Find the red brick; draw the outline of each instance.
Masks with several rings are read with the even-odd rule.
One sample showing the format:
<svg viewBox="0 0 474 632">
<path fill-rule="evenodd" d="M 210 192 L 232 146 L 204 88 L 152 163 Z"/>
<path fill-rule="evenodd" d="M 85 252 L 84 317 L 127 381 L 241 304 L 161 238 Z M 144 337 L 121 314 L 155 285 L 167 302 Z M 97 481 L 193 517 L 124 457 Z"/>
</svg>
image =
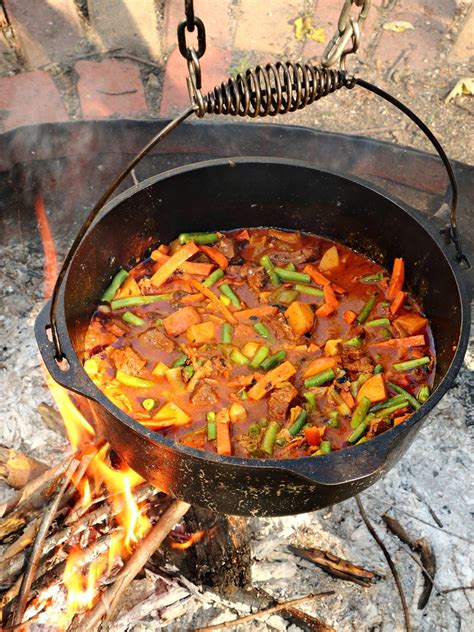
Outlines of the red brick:
<svg viewBox="0 0 474 632">
<path fill-rule="evenodd" d="M 106 118 L 115 115 L 143 115 L 147 110 L 145 96 L 138 66 L 132 62 L 107 59 L 100 62 L 90 61 L 80 61 L 76 63 L 75 68 L 79 76 L 77 87 L 84 119 Z"/>
<path fill-rule="evenodd" d="M 45 71 L 33 71 L 10 77 L 0 77 L 0 110 L 4 110 L 7 114 L 0 120 L 6 130 L 21 125 L 63 121 L 68 119 L 66 111 L 63 105 L 58 91 L 51 77 Z"/>
<path fill-rule="evenodd" d="M 116 48 L 123 48 L 128 52 L 159 60 L 161 53 L 161 44 L 155 4 L 154 0 L 88 0 L 88 6 L 91 25 L 104 50 L 110 50 Z"/>
<path fill-rule="evenodd" d="M 186 78 L 188 74 L 186 62 L 181 55 L 177 46 L 169 57 L 166 67 L 162 99 L 160 109 L 160 115 L 166 116 L 185 107 L 190 103 L 187 89 Z M 203 85 L 203 92 L 209 91 L 228 77 L 231 60 L 231 51 L 213 47 L 209 47 L 201 61 L 201 65 Z"/>
<path fill-rule="evenodd" d="M 35 69 L 51 61 L 56 62 L 61 62 L 74 57 L 80 51 L 84 36 L 80 19 L 75 6 L 74 0 L 48 0 L 47 2 L 38 0 L 3 0 L 17 40 L 29 69 Z"/>
<path fill-rule="evenodd" d="M 203 21 L 205 26 L 207 42 L 221 48 L 226 48 L 231 46 L 231 23 L 230 14 L 232 2 L 228 0 L 199 0 L 195 5 L 195 15 Z M 165 21 L 166 43 L 169 49 L 173 47 L 177 44 L 177 29 L 178 25 L 184 18 L 184 4 L 182 0 L 167 0 L 165 4 Z M 186 33 L 189 44 L 197 47 L 195 36 L 196 31 L 190 34 Z"/>
</svg>

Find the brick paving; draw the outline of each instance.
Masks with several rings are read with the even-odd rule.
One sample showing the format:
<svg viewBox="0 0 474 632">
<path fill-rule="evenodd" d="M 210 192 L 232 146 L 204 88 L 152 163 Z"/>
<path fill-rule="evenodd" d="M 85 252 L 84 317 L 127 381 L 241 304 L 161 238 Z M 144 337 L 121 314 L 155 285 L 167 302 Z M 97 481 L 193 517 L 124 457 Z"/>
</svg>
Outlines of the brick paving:
<svg viewBox="0 0 474 632">
<path fill-rule="evenodd" d="M 72 118 L 102 118 L 122 116 L 150 117 L 159 113 L 166 117 L 189 102 L 185 80 L 186 66 L 176 47 L 176 27 L 184 17 L 183 0 L 86 0 L 0 0 L 0 69 L 1 93 L 0 130 L 21 124 L 63 119 L 67 110 Z M 202 18 L 206 26 L 208 49 L 202 61 L 204 89 L 210 89 L 229 75 L 257 62 L 287 58 L 319 60 L 328 40 L 335 31 L 343 0 L 195 0 L 196 15 Z M 358 67 L 381 78 L 392 76 L 394 68 L 411 76 L 437 69 L 446 63 L 463 64 L 462 76 L 473 75 L 466 62 L 474 53 L 474 21 L 471 0 L 374 0 L 365 26 L 359 58 L 363 64 Z M 317 42 L 309 37 L 296 40 L 294 22 L 297 17 L 308 17 L 324 41 Z M 383 24 L 394 20 L 408 20 L 415 28 L 397 33 L 382 29 Z M 112 59 L 118 48 L 128 59 Z M 24 94 L 36 95 L 35 99 L 25 101 Z M 189 43 L 195 42 L 195 35 L 188 35 Z M 27 72 L 41 68 L 42 73 Z"/>
</svg>

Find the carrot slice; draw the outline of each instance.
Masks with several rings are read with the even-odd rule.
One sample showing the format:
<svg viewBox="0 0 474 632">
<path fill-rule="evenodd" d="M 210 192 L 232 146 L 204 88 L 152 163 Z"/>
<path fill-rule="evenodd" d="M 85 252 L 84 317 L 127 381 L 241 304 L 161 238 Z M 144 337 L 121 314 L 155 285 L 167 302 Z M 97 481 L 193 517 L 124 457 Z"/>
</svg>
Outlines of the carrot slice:
<svg viewBox="0 0 474 632">
<path fill-rule="evenodd" d="M 249 233 L 247 229 L 245 229 L 241 231 L 236 235 L 235 234 L 235 239 L 239 241 L 249 241 L 250 239 Z"/>
<path fill-rule="evenodd" d="M 415 314 L 404 314 L 406 315 L 399 316 L 394 322 L 395 325 L 399 327 L 411 336 L 418 334 L 425 329 L 428 322 L 429 321 L 425 318 Z"/>
<path fill-rule="evenodd" d="M 224 270 L 228 267 L 228 260 L 220 251 L 215 248 L 201 244 L 200 248 L 203 252 L 221 268 Z"/>
<path fill-rule="evenodd" d="M 319 446 L 321 442 L 321 434 L 319 428 L 315 427 L 309 427 L 304 429 L 304 432 L 307 443 L 311 446 Z"/>
<path fill-rule="evenodd" d="M 377 348 L 392 348 L 407 349 L 411 347 L 424 346 L 426 342 L 425 340 L 425 336 L 421 334 L 422 335 L 408 336 L 410 337 L 395 338 L 385 341 L 377 343 L 370 344 L 369 346 Z"/>
<path fill-rule="evenodd" d="M 314 359 L 310 362 L 307 367 L 303 375 L 303 378 L 307 378 L 329 369 L 334 368 L 337 364 L 339 358 L 340 361 L 340 356 L 330 357 L 323 357 L 325 356 Z"/>
<path fill-rule="evenodd" d="M 151 278 L 151 284 L 155 287 L 160 287 L 182 264 L 199 251 L 199 249 L 193 242 L 189 242 L 183 246 L 163 264 Z"/>
<path fill-rule="evenodd" d="M 199 275 L 208 276 L 215 266 L 212 264 L 186 261 L 186 262 L 179 266 L 179 269 L 186 273 Z M 158 250 L 151 252 L 151 258 L 156 261 L 163 265 L 165 263 L 171 258 Z"/>
<path fill-rule="evenodd" d="M 406 292 L 400 291 L 396 294 L 396 295 L 390 307 L 390 311 L 392 315 L 396 315 L 403 305 L 406 297 Z"/>
<path fill-rule="evenodd" d="M 168 255 L 170 251 L 170 247 L 168 245 L 162 244 L 156 249 L 161 253 Z"/>
<path fill-rule="evenodd" d="M 404 274 L 405 270 L 404 261 L 402 258 L 395 258 L 393 266 L 392 274 L 387 292 L 387 297 L 392 300 L 396 297 L 397 293 L 401 291 L 403 286 L 404 280 Z"/>
<path fill-rule="evenodd" d="M 333 313 L 335 311 L 335 307 L 327 304 L 328 303 L 323 303 L 316 311 L 316 315 L 319 317 L 327 317 Z"/>
<path fill-rule="evenodd" d="M 353 397 L 350 391 L 341 391 L 340 394 L 342 399 L 347 406 L 352 410 L 355 406 L 355 402 Z"/>
<path fill-rule="evenodd" d="M 351 310 L 348 310 L 344 312 L 343 317 L 345 321 L 348 325 L 350 325 L 356 320 L 357 316 L 355 312 Z"/>
<path fill-rule="evenodd" d="M 213 303 L 215 307 L 221 311 L 228 322 L 235 324 L 238 322 L 237 320 L 230 311 L 218 297 L 208 288 L 194 279 L 190 279 L 190 283 L 201 293 L 205 295 Z"/>
<path fill-rule="evenodd" d="M 325 303 L 335 308 L 337 307 L 339 303 L 337 298 L 336 297 L 333 289 L 331 285 L 332 284 L 326 284 L 323 289 L 324 295 Z"/>
<path fill-rule="evenodd" d="M 193 294 L 189 294 L 185 296 L 183 296 L 180 300 L 181 303 L 185 303 L 185 304 L 189 303 L 193 303 L 202 301 L 206 297 L 201 293 L 195 293 Z"/>
<path fill-rule="evenodd" d="M 174 336 L 185 332 L 190 326 L 201 323 L 201 317 L 198 311 L 193 306 L 188 306 L 171 313 L 170 315 L 163 319 L 163 325 L 168 335 Z"/>
<path fill-rule="evenodd" d="M 393 421 L 393 426 L 396 426 L 402 423 L 409 417 L 410 417 L 410 413 L 408 413 L 403 415 L 395 417 Z"/>
<path fill-rule="evenodd" d="M 232 454 L 232 450 L 230 432 L 230 419 L 228 409 L 223 409 L 216 414 L 216 449 L 218 454 L 226 456 L 230 456 Z"/>
<path fill-rule="evenodd" d="M 384 401 L 387 397 L 387 393 L 384 378 L 382 374 L 376 374 L 365 382 L 360 389 L 357 395 L 357 401 L 360 402 L 363 397 L 366 397 L 373 403 Z"/>
<path fill-rule="evenodd" d="M 259 317 L 259 318 L 276 314 L 279 310 L 273 306 L 261 306 L 259 307 L 237 311 L 233 314 L 239 321 L 249 319 L 255 317 Z"/>
<path fill-rule="evenodd" d="M 248 397 L 254 400 L 260 400 L 276 386 L 277 384 L 287 380 L 295 374 L 296 370 L 292 363 L 288 361 L 286 361 L 260 378 L 257 382 L 248 392 Z"/>
<path fill-rule="evenodd" d="M 310 276 L 312 280 L 315 284 L 320 285 L 323 287 L 332 282 L 320 272 L 316 268 L 316 267 L 310 264 L 308 264 L 304 267 L 303 271 Z M 332 285 L 335 292 L 342 294 L 346 291 L 339 286 L 338 286 L 333 283 Z"/>
</svg>

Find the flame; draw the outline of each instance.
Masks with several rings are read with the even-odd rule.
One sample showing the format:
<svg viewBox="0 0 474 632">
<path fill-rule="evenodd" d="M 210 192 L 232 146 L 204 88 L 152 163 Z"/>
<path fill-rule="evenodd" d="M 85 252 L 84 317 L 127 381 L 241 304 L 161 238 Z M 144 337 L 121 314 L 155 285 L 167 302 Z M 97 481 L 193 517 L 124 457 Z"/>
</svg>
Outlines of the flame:
<svg viewBox="0 0 474 632">
<path fill-rule="evenodd" d="M 107 567 L 107 556 L 103 554 L 89 564 L 86 574 L 84 571 L 83 552 L 81 549 L 77 548 L 70 553 L 67 559 L 63 576 L 63 580 L 68 592 L 68 597 L 67 601 L 69 614 L 73 614 L 78 611 L 91 608 L 94 604 L 95 599 L 97 592 L 97 586 Z"/>
<path fill-rule="evenodd" d="M 48 220 L 42 196 L 38 195 L 35 200 L 35 210 L 44 253 L 43 284 L 43 290 L 44 298 L 48 299 L 51 297 L 59 270 L 57 255 L 54 240 Z"/>
<path fill-rule="evenodd" d="M 191 547 L 195 543 L 199 541 L 203 538 L 205 534 L 205 530 L 199 530 L 189 535 L 191 536 L 184 542 L 170 542 L 170 547 L 174 549 L 178 549 L 183 550 Z"/>
</svg>

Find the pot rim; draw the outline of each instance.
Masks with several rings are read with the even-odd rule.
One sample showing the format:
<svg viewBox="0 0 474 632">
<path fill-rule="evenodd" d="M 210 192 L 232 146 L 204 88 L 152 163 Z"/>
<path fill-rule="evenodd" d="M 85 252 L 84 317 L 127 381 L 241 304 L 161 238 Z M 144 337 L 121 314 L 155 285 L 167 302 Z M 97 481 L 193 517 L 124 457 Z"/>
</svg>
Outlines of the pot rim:
<svg viewBox="0 0 474 632">
<path fill-rule="evenodd" d="M 341 465 L 364 452 L 371 453 L 387 453 L 393 443 L 411 428 L 416 425 L 434 408 L 450 387 L 460 369 L 467 348 L 470 326 L 469 307 L 464 279 L 460 271 L 447 255 L 434 229 L 417 211 L 373 184 L 353 176 L 349 177 L 330 170 L 322 170 L 305 161 L 292 159 L 260 156 L 239 156 L 202 161 L 174 168 L 150 177 L 127 189 L 107 202 L 90 227 L 80 245 L 84 243 L 90 233 L 101 220 L 124 200 L 156 183 L 196 170 L 245 164 L 280 165 L 302 168 L 336 177 L 342 182 L 349 182 L 369 190 L 400 208 L 430 236 L 444 257 L 455 280 L 459 298 L 461 326 L 456 350 L 450 366 L 429 399 L 403 423 L 363 443 L 325 455 L 321 455 L 316 461 L 324 465 L 337 462 Z M 74 370 L 82 373 L 82 383 L 87 385 L 86 389 L 78 387 L 77 392 L 95 401 L 132 431 L 155 443 L 161 444 L 164 448 L 194 459 L 232 466 L 239 468 L 245 467 L 260 470 L 271 468 L 295 471 L 295 464 L 299 464 L 298 471 L 306 465 L 316 465 L 313 457 L 299 457 L 295 459 L 256 459 L 244 457 L 224 456 L 183 445 L 143 426 L 112 403 L 87 375 L 72 345 L 66 323 L 64 297 L 70 271 L 70 267 L 61 284 L 57 318 L 59 336 L 70 365 L 75 364 Z M 326 485 L 338 485 L 341 481 L 335 480 Z M 352 480 L 361 479 L 359 473 Z"/>
</svg>

